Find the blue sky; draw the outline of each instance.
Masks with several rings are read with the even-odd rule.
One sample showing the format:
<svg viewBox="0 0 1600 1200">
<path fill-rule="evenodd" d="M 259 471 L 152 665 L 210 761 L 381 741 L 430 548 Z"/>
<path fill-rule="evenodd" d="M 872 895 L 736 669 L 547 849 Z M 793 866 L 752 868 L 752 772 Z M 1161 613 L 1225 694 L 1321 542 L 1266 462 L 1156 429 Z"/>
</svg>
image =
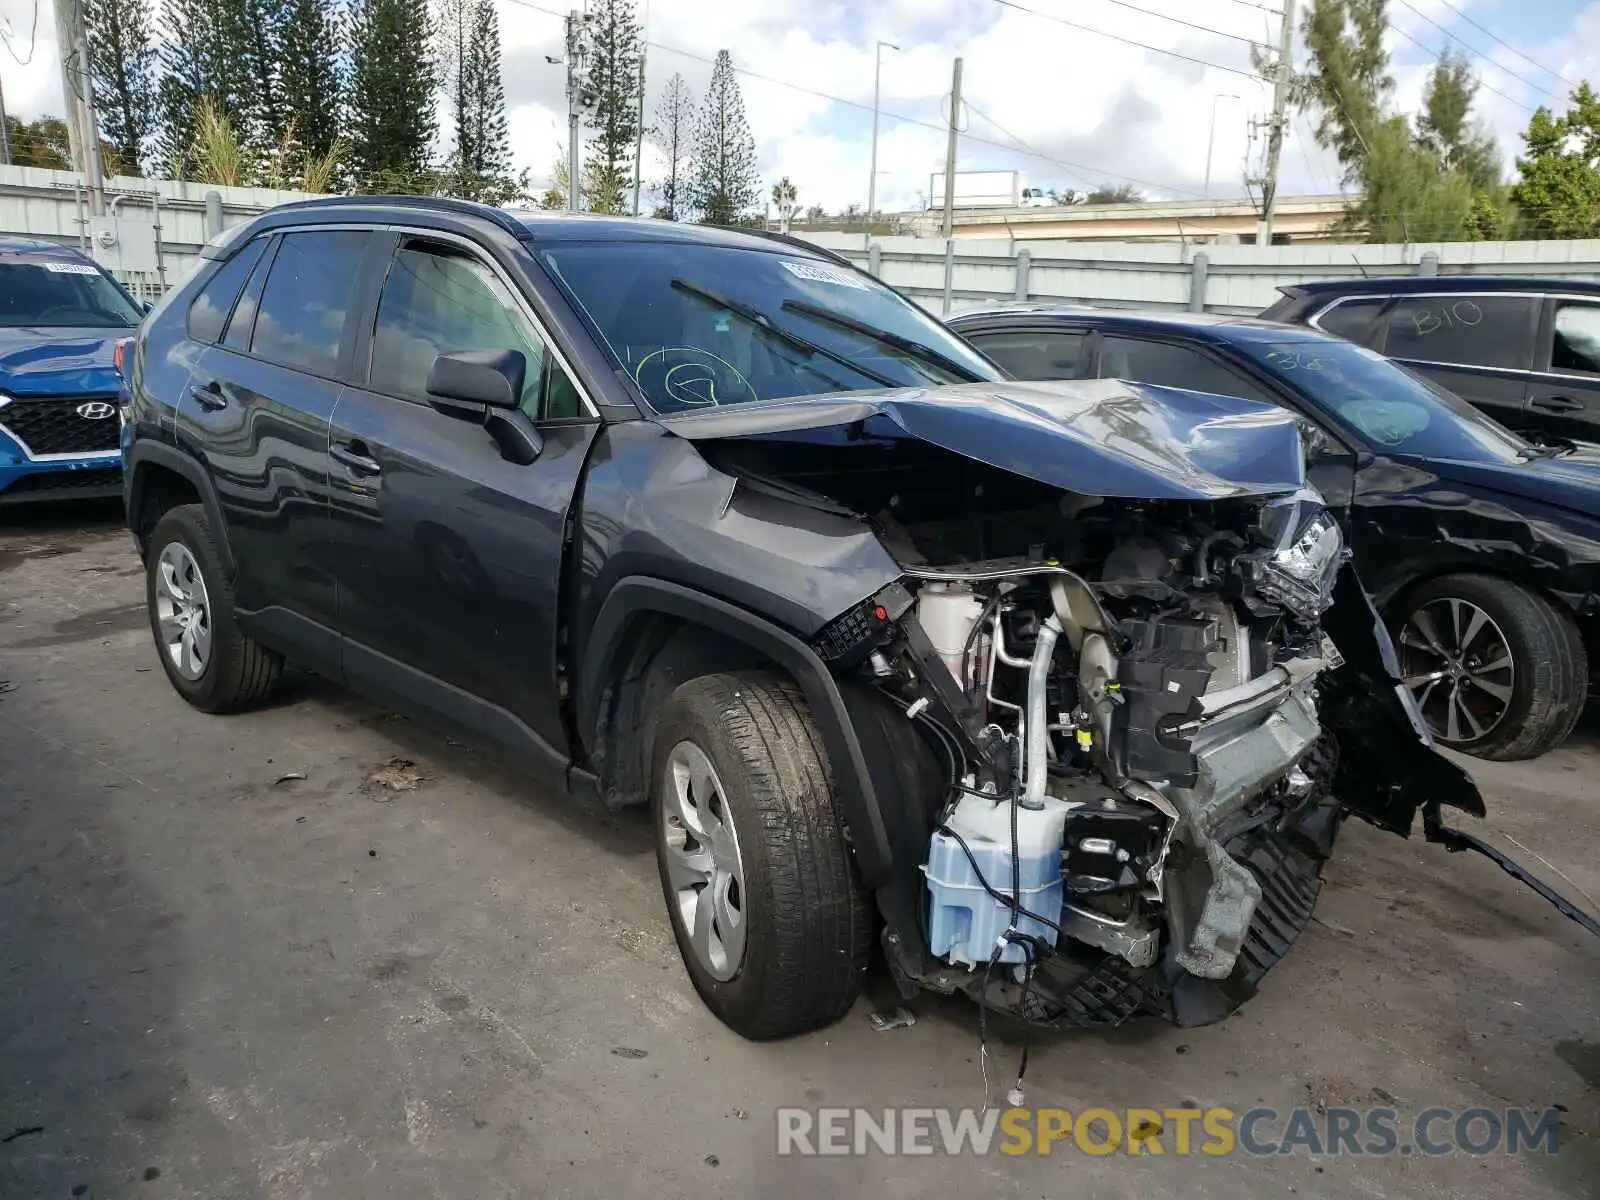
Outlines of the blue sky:
<svg viewBox="0 0 1600 1200">
<path fill-rule="evenodd" d="M 703 93 L 715 52 L 729 48 L 737 66 L 769 78 L 740 79 L 765 177 L 789 176 L 798 184 L 802 203 L 820 202 L 832 209 L 866 201 L 875 43 L 882 38 L 901 47 L 883 54 L 878 196 L 882 207 L 916 207 L 943 155 L 942 106 L 954 55 L 964 56 L 968 131 L 961 144 L 961 167 L 1024 170 L 1031 184 L 1080 188 L 1135 179 L 1153 196 L 1198 196 L 1204 187 L 1213 110 L 1216 114 L 1211 195 L 1242 196 L 1246 173 L 1258 170 L 1263 146 L 1247 129 L 1269 112 L 1270 86 L 1251 76 L 1248 42 L 1275 42 L 1277 22 L 1251 0 L 1127 0 L 1213 32 L 1202 32 L 1104 0 L 1015 0 L 1027 13 L 991 0 L 648 0 L 648 111 L 669 75 L 680 71 L 696 96 Z M 1541 66 L 1572 80 L 1600 80 L 1600 0 L 1390 0 L 1393 64 L 1399 107 L 1414 109 L 1434 51 L 1466 43 L 1485 82 L 1477 112 L 1500 144 L 1508 173 L 1533 105 L 1563 101 L 1566 87 Z M 560 18 L 570 0 L 498 0 L 515 158 L 538 178 L 546 176 L 565 129 L 562 68 L 546 65 L 543 55 L 559 53 Z M 0 50 L 0 74 L 10 112 L 31 116 L 60 109 L 50 0 L 42 0 L 37 49 L 28 68 Z M 1309 119 L 1295 118 L 1283 156 L 1283 188 L 1289 193 L 1338 190 L 1338 165 L 1311 140 Z M 34 0 L 0 0 L 15 51 L 26 54 Z M 1509 43 L 1539 67 L 1472 26 L 1467 17 Z M 1144 49 L 1091 33 L 1091 28 L 1149 45 Z M 653 150 L 647 158 L 647 178 L 658 165 Z"/>
</svg>

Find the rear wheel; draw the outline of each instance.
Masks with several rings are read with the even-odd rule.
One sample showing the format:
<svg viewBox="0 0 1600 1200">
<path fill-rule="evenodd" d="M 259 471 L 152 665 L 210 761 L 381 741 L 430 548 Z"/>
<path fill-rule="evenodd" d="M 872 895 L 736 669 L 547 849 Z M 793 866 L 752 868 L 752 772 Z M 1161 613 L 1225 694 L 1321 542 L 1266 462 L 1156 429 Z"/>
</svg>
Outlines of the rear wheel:
<svg viewBox="0 0 1600 1200">
<path fill-rule="evenodd" d="M 150 622 L 162 666 L 173 687 L 195 708 L 217 713 L 234 711 L 261 703 L 276 689 L 283 669 L 282 657 L 254 642 L 239 629 L 234 613 L 232 590 L 222 568 L 222 561 L 203 506 L 190 504 L 174 507 L 162 516 L 150 533 L 146 558 L 147 600 Z"/>
<path fill-rule="evenodd" d="M 845 843 L 825 756 L 805 701 L 791 681 L 754 671 L 705 676 L 684 683 L 669 698 L 656 727 L 652 796 L 658 864 L 674 934 L 694 986 L 708 1007 L 736 1032 L 753 1039 L 783 1038 L 831 1022 L 847 1011 L 859 993 L 871 945 L 870 909 Z"/>
<path fill-rule="evenodd" d="M 1396 614 L 1397 644 L 1405 683 L 1439 743 L 1478 757 L 1506 761 L 1534 758 L 1564 742 L 1580 715 L 1587 694 L 1587 663 L 1583 644 L 1573 619 L 1545 598 L 1508 580 L 1478 575 L 1452 575 L 1429 581 L 1404 597 L 1403 611 Z"/>
</svg>

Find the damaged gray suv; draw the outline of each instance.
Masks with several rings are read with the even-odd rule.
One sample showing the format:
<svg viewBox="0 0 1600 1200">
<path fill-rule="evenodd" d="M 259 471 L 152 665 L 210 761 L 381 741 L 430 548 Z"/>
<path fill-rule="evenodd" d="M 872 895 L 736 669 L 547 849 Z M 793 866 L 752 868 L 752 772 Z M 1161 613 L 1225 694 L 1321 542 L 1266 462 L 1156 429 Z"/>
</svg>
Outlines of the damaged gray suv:
<svg viewBox="0 0 1600 1200">
<path fill-rule="evenodd" d="M 125 371 L 126 512 L 145 565 L 154 649 L 173 687 L 194 706 L 220 714 L 267 701 L 289 661 L 516 753 L 536 780 L 622 806 L 650 804 L 665 903 L 693 985 L 721 1020 L 753 1039 L 786 1036 L 838 1018 L 856 999 L 876 938 L 903 993 L 956 991 L 1039 1024 L 1112 1024 L 1149 1012 L 1189 1025 L 1219 1019 L 1247 998 L 1307 922 L 1346 812 L 1404 835 L 1448 804 L 1482 816 L 1477 788 L 1432 749 L 1332 519 L 1306 484 L 1294 418 L 1260 403 L 1118 382 L 1016 383 L 914 305 L 839 258 L 784 238 L 645 221 L 509 213 L 463 203 L 377 197 L 287 205 L 229 233 L 145 321 Z"/>
</svg>

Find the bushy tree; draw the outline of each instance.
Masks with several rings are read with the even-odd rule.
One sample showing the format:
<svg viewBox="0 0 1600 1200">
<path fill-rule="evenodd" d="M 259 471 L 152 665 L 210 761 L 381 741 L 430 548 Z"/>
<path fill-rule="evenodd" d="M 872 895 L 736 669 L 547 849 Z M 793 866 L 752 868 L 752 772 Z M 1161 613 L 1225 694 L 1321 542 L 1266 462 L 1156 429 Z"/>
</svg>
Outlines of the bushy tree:
<svg viewBox="0 0 1600 1200">
<path fill-rule="evenodd" d="M 1311 57 L 1306 71 L 1295 80 L 1294 92 L 1299 105 L 1316 116 L 1315 134 L 1319 144 L 1334 151 L 1341 164 L 1344 180 L 1356 193 L 1341 223 L 1342 230 L 1378 241 L 1468 240 L 1497 235 L 1503 223 L 1504 199 L 1497 148 L 1471 115 L 1478 82 L 1465 59 L 1447 54 L 1436 64 L 1425 89 L 1423 110 L 1412 120 L 1395 110 L 1389 56 L 1382 39 L 1388 21 L 1387 0 L 1312 0 L 1301 27 Z"/>
<path fill-rule="evenodd" d="M 1131 184 L 1115 184 L 1105 183 L 1087 193 L 1083 203 L 1090 204 L 1134 203 L 1144 201 L 1145 198 L 1137 187 Z"/>
<path fill-rule="evenodd" d="M 654 216 L 670 220 L 683 220 L 686 216 L 686 178 L 695 117 L 694 105 L 686 82 L 681 73 L 676 73 L 667 81 L 657 106 L 652 138 L 666 158 L 665 176 L 655 186 L 658 202 Z"/>
<path fill-rule="evenodd" d="M 1517 161 L 1521 177 L 1512 191 L 1512 199 L 1520 212 L 1521 225 L 1529 237 L 1562 238 L 1600 238 L 1600 100 L 1587 80 L 1573 92 L 1567 113 L 1559 118 L 1543 107 L 1536 111 L 1523 137 L 1524 151 Z"/>
<path fill-rule="evenodd" d="M 435 182 L 431 170 L 431 151 L 436 130 L 435 99 L 437 76 L 433 47 L 434 22 L 426 0 L 354 0 L 351 28 L 351 84 L 348 97 L 347 128 L 351 144 L 350 161 L 357 186 L 369 191 L 432 192 Z"/>
<path fill-rule="evenodd" d="M 716 58 L 707 95 L 698 113 L 688 183 L 688 200 L 703 223 L 731 226 L 747 222 L 761 192 L 755 143 L 746 118 L 741 93 L 728 50 L 721 50 Z"/>
<path fill-rule="evenodd" d="M 151 34 L 149 7 L 145 0 L 86 0 L 85 7 L 90 71 L 102 132 L 117 152 L 118 159 L 129 173 L 141 173 L 143 159 L 154 133 L 157 114 L 156 76 L 157 54 Z"/>
<path fill-rule="evenodd" d="M 164 35 L 157 53 L 161 76 L 158 92 L 161 125 L 156 141 L 156 155 L 162 170 L 175 177 L 183 177 L 196 138 L 202 101 L 208 99 L 228 115 L 247 111 L 248 77 L 239 70 L 237 33 L 232 20 L 237 10 L 209 0 L 163 0 L 161 19 Z"/>
</svg>

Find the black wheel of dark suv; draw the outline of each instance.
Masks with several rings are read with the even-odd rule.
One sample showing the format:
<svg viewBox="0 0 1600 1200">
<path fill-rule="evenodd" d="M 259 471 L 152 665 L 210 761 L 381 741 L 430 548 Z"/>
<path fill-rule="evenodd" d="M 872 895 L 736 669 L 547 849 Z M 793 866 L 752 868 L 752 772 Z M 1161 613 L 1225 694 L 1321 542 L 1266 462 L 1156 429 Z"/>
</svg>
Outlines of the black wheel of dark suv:
<svg viewBox="0 0 1600 1200">
<path fill-rule="evenodd" d="M 735 1031 L 753 1040 L 786 1037 L 829 1023 L 845 1013 L 858 996 L 868 961 L 872 911 L 848 851 L 819 734 L 797 686 L 787 680 L 761 671 L 702 676 L 682 684 L 668 699 L 656 727 L 651 801 L 659 868 L 673 930 L 691 980 L 707 1006 Z"/>
<path fill-rule="evenodd" d="M 1582 639 L 1573 619 L 1544 597 L 1508 580 L 1480 575 L 1453 575 L 1431 580 L 1402 597 L 1401 611 L 1392 613 L 1403 678 L 1440 744 L 1480 758 L 1508 761 L 1535 758 L 1563 742 L 1580 716 L 1587 692 L 1587 663 Z"/>
<path fill-rule="evenodd" d="M 234 616 L 233 596 L 204 508 L 196 504 L 177 506 L 163 515 L 149 535 L 146 559 L 147 601 L 151 627 L 163 669 L 175 689 L 193 706 L 206 712 L 230 712 L 260 704 L 276 689 L 283 669 L 283 658 L 253 641 L 240 630 Z"/>
</svg>

